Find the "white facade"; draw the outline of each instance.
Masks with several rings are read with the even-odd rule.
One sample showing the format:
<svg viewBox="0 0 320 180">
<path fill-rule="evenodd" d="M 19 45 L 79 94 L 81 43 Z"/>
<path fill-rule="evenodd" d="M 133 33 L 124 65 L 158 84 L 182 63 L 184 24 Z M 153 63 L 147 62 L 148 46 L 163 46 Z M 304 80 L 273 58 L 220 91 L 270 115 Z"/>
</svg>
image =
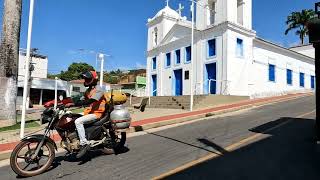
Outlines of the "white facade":
<svg viewBox="0 0 320 180">
<path fill-rule="evenodd" d="M 192 56 L 192 62 L 188 61 L 189 53 L 189 47 L 191 44 L 191 22 L 182 17 L 168 6 L 163 9 L 154 17 L 148 20 L 147 71 L 147 94 L 162 96 L 183 95 L 190 95 L 190 75 L 191 64 L 193 66 L 193 80 L 192 84 L 195 90 L 195 94 L 214 94 L 237 95 L 256 97 L 267 96 L 287 93 L 292 91 L 311 90 L 311 75 L 314 76 L 314 59 L 305 55 L 296 52 L 276 45 L 256 37 L 256 33 L 252 28 L 252 0 L 199 0 L 196 4 L 196 16 L 194 42 L 194 50 Z M 288 85 L 287 80 L 287 69 L 292 70 L 292 85 Z M 269 63 L 274 67 L 274 80 L 270 81 L 270 72 Z M 300 87 L 300 72 L 304 73 L 304 87 Z M 180 50 L 180 63 L 177 62 L 177 50 Z"/>
<path fill-rule="evenodd" d="M 46 56 L 38 55 L 34 55 L 36 56 L 32 57 L 30 63 L 33 64 L 34 68 L 34 69 L 31 74 L 31 77 L 38 78 L 47 78 L 48 66 L 48 59 Z M 26 54 L 22 52 L 20 52 L 19 55 L 19 68 L 18 73 L 19 77 L 24 77 L 25 69 Z"/>
<path fill-rule="evenodd" d="M 315 58 L 315 49 L 312 44 L 308 44 L 310 45 L 303 45 L 289 48 L 291 49 L 289 50 L 292 50 L 300 53 L 310 57 L 313 58 Z"/>
</svg>

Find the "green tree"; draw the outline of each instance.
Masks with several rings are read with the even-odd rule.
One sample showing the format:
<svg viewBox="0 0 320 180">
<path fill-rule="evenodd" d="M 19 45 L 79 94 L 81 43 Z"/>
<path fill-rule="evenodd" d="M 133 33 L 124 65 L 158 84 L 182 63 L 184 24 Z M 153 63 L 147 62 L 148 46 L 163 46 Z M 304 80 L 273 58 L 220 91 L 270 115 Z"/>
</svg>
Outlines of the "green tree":
<svg viewBox="0 0 320 180">
<path fill-rule="evenodd" d="M 308 10 L 303 10 L 300 12 L 292 12 L 287 18 L 286 25 L 287 23 L 287 28 L 285 32 L 285 36 L 286 35 L 291 31 L 296 29 L 295 34 L 299 36 L 301 44 L 303 45 L 304 43 L 304 38 L 308 35 L 308 31 L 307 24 L 315 15 L 315 14 L 314 10 L 310 9 Z"/>
<path fill-rule="evenodd" d="M 62 71 L 58 76 L 60 79 L 68 81 L 79 79 L 80 74 L 83 72 L 90 70 L 94 70 L 94 68 L 90 65 L 86 63 L 72 63 L 68 68 L 68 70 L 66 71 Z"/>
<path fill-rule="evenodd" d="M 104 76 L 104 82 L 106 82 L 112 84 L 117 84 L 119 80 L 118 76 L 114 75 L 113 75 L 110 73 L 105 73 Z"/>
<path fill-rule="evenodd" d="M 3 103 L 0 107 L 0 120 L 8 120 L 6 125 L 11 125 L 16 123 L 16 104 L 17 90 L 18 68 L 19 47 L 20 35 L 21 18 L 22 8 L 22 0 L 4 0 L 3 18 L 2 25 L 2 32 L 0 48 L 0 85 L 1 83 L 0 92 L 4 93 L 0 95 L 0 101 Z"/>
</svg>

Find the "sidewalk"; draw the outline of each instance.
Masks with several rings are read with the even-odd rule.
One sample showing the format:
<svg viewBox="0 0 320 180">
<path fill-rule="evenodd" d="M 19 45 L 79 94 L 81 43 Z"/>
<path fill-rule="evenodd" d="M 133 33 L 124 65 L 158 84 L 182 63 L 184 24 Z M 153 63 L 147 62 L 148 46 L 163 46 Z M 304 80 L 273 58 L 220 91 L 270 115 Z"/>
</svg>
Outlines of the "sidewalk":
<svg viewBox="0 0 320 180">
<path fill-rule="evenodd" d="M 167 125 L 180 123 L 219 114 L 235 111 L 247 108 L 279 102 L 297 98 L 299 97 L 308 96 L 312 95 L 314 93 L 299 93 L 297 94 L 292 94 L 281 96 L 271 97 L 258 99 L 248 100 L 243 101 L 231 104 L 222 105 L 214 107 L 198 110 L 191 112 L 185 110 L 165 109 L 157 109 L 147 108 L 145 112 L 140 112 L 137 110 L 130 109 L 132 117 L 132 121 L 131 126 L 128 130 L 128 133 L 136 132 Z M 20 140 L 19 135 L 19 130 L 14 130 L 16 131 L 0 132 L 0 160 L 7 158 L 12 150 Z M 26 129 L 25 134 L 31 133 L 35 131 L 40 131 L 37 133 L 41 133 L 41 131 L 46 126 L 44 125 L 39 128 Z M 56 134 L 53 134 L 52 138 L 56 141 L 60 141 L 60 137 Z"/>
</svg>

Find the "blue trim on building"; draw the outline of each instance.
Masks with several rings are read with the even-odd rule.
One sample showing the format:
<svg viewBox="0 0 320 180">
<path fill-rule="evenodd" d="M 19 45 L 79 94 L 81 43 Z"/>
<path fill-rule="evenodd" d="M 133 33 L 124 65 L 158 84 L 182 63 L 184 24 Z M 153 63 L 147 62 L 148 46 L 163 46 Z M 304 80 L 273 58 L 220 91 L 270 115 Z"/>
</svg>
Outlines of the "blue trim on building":
<svg viewBox="0 0 320 180">
<path fill-rule="evenodd" d="M 171 64 L 171 52 L 167 52 L 169 53 L 166 53 L 165 63 L 163 64 L 165 64 L 165 68 L 170 68 Z"/>
<path fill-rule="evenodd" d="M 152 60 L 152 70 L 156 70 L 157 66 L 157 57 L 153 57 Z"/>
<path fill-rule="evenodd" d="M 287 69 L 287 85 L 292 85 L 292 70 L 291 69 Z"/>
<path fill-rule="evenodd" d="M 299 74 L 299 78 L 300 84 L 299 82 L 300 87 L 304 87 L 305 86 L 304 77 L 304 73 L 300 72 Z"/>
<path fill-rule="evenodd" d="M 182 50 L 179 49 L 175 50 L 175 63 L 176 65 L 180 65 L 181 63 L 181 51 Z"/>
<path fill-rule="evenodd" d="M 243 58 L 244 56 L 244 46 L 243 39 L 237 38 L 236 43 L 236 57 Z"/>
<path fill-rule="evenodd" d="M 211 39 L 207 41 L 207 58 L 212 58 L 216 56 L 216 39 Z"/>
<path fill-rule="evenodd" d="M 275 65 L 271 64 L 269 64 L 269 79 L 268 77 L 269 81 L 274 82 L 275 82 L 276 78 Z"/>
<path fill-rule="evenodd" d="M 191 62 L 192 51 L 191 50 L 191 46 L 187 46 L 186 48 L 185 46 L 185 63 L 187 64 Z"/>
<path fill-rule="evenodd" d="M 311 75 L 310 80 L 311 78 L 311 88 L 314 89 L 315 87 L 315 76 Z"/>
</svg>

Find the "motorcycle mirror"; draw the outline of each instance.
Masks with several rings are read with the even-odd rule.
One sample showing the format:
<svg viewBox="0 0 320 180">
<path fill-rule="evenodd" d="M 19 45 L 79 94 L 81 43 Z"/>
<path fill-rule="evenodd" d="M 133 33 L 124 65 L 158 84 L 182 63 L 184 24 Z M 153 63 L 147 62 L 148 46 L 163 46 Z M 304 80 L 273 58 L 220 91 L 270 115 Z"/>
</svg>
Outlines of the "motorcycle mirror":
<svg viewBox="0 0 320 180">
<path fill-rule="evenodd" d="M 61 101 L 63 100 L 63 96 L 61 94 L 59 97 L 60 102 Z"/>
</svg>

